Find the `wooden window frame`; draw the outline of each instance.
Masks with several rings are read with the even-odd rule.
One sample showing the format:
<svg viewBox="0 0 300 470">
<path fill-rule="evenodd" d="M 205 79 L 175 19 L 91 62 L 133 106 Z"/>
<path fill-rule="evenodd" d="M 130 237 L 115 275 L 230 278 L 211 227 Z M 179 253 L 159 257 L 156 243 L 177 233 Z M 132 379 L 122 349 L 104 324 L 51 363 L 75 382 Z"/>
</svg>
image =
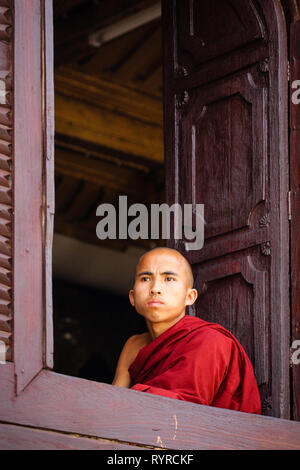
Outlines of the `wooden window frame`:
<svg viewBox="0 0 300 470">
<path fill-rule="evenodd" d="M 72 445 L 78 448 L 119 449 L 141 448 L 156 449 L 300 449 L 300 423 L 277 418 L 255 415 L 189 403 L 60 374 L 53 372 L 52 278 L 51 265 L 54 207 L 54 125 L 52 7 L 50 0 L 14 0 L 13 107 L 13 200 L 12 259 L 13 362 L 0 365 L 0 433 L 0 438 L 5 439 L 8 432 L 23 432 L 24 436 L 30 434 L 34 446 L 42 448 L 57 438 L 66 448 Z"/>
</svg>

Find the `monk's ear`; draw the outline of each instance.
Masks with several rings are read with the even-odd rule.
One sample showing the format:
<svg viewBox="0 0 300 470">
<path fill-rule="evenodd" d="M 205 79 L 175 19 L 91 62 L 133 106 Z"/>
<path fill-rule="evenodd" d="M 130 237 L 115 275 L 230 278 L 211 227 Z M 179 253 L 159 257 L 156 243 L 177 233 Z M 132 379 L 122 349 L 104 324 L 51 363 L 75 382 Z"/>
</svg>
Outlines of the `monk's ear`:
<svg viewBox="0 0 300 470">
<path fill-rule="evenodd" d="M 196 289 L 189 288 L 187 294 L 186 301 L 186 305 L 193 305 L 196 300 L 198 296 L 198 293 Z"/>
<path fill-rule="evenodd" d="M 132 306 L 133 306 L 135 305 L 134 300 L 134 291 L 131 289 L 129 292 L 129 299 Z"/>
</svg>

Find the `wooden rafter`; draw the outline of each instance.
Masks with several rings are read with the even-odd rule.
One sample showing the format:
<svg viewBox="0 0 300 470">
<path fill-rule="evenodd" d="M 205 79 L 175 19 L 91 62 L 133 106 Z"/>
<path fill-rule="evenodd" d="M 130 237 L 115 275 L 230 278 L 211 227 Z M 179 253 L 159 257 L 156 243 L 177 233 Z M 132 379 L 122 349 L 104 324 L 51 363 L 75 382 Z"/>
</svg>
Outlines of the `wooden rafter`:
<svg viewBox="0 0 300 470">
<path fill-rule="evenodd" d="M 79 140 L 73 138 L 69 139 L 65 136 L 56 134 L 55 141 L 56 145 L 61 148 L 74 151 L 83 155 L 114 163 L 114 164 L 128 168 L 134 168 L 148 174 L 153 169 L 158 168 L 159 170 L 163 166 L 152 161 L 141 160 L 123 152 L 115 151 L 112 149 L 104 148 L 96 146 L 88 142 L 82 142 Z"/>
<path fill-rule="evenodd" d="M 142 88 L 146 91 L 153 93 L 158 93 L 160 96 L 160 89 L 162 89 L 162 76 L 163 78 L 162 65 L 160 64 L 152 71 L 144 82 Z"/>
<path fill-rule="evenodd" d="M 163 126 L 163 108 L 161 99 L 154 98 L 125 86 L 117 82 L 98 77 L 94 77 L 86 73 L 83 73 L 73 69 L 64 67 L 59 69 L 55 74 L 55 87 L 56 93 L 62 94 L 88 103 L 93 104 L 108 110 L 117 112 L 136 119 L 142 121 L 158 126 Z"/>
<path fill-rule="evenodd" d="M 155 20 L 150 23 L 136 29 L 128 33 L 105 44 L 99 48 L 93 48 L 94 52 L 93 56 L 82 61 L 78 65 L 82 71 L 86 72 L 92 75 L 98 75 L 103 73 L 106 75 L 113 77 L 114 72 L 123 61 L 127 57 L 132 53 L 130 52 L 138 46 L 148 35 L 152 33 L 160 21 Z M 72 63 L 76 64 L 76 58 L 72 58 Z M 160 44 L 157 49 L 161 50 Z"/>
<path fill-rule="evenodd" d="M 108 203 L 113 204 L 116 209 L 118 204 L 118 192 L 87 181 L 79 180 L 69 176 L 64 175 L 58 179 L 56 194 L 56 212 L 54 228 L 56 232 L 79 240 L 87 243 L 120 251 L 126 251 L 129 245 L 138 246 L 142 248 L 149 249 L 158 244 L 162 244 L 160 240 L 131 240 L 130 238 L 126 240 L 99 240 L 96 235 L 96 226 L 100 219 L 96 214 L 96 210 L 99 204 L 104 203 Z M 132 195 L 128 197 L 129 204 L 134 200 Z M 155 199 L 155 194 L 152 198 Z"/>
<path fill-rule="evenodd" d="M 122 251 L 126 251 L 129 246 L 136 246 L 148 250 L 156 246 L 160 246 L 162 243 L 158 240 L 153 241 L 151 240 L 144 240 L 140 239 L 136 240 L 129 239 L 125 240 L 114 239 L 98 240 L 96 233 L 96 226 L 100 219 L 99 216 L 95 222 L 93 229 L 92 231 L 83 223 L 74 223 L 66 221 L 65 217 L 57 215 L 55 221 L 55 232 L 73 238 L 83 242 L 101 247 L 108 248 L 112 250 Z"/>
<path fill-rule="evenodd" d="M 77 180 L 83 180 L 92 184 L 96 184 L 100 187 L 109 188 L 120 194 L 129 194 L 138 201 L 152 200 L 157 191 L 155 183 L 143 173 L 131 168 L 121 167 L 112 163 L 103 161 L 92 157 L 87 157 L 80 153 L 57 147 L 56 148 L 55 155 L 56 167 L 56 171 L 61 174 L 74 178 Z"/>
<path fill-rule="evenodd" d="M 135 80 L 144 73 L 147 77 L 147 68 L 158 61 L 161 55 L 161 49 L 156 46 L 160 45 L 161 35 L 161 29 L 159 24 L 154 31 L 140 43 L 138 45 L 126 59 L 122 65 L 116 70 L 115 75 L 117 80 L 123 81 L 127 82 L 131 80 Z M 139 80 L 142 81 L 142 76 Z"/>
<path fill-rule="evenodd" d="M 59 68 L 59 67 L 72 62 L 82 60 L 89 60 L 92 56 L 96 54 L 97 50 L 88 44 L 88 37 L 82 37 L 80 41 L 76 42 L 69 42 L 71 43 L 61 45 L 56 47 L 55 52 L 54 58 L 55 68 Z"/>
<path fill-rule="evenodd" d="M 73 42 L 77 40 L 81 41 L 83 36 L 86 36 L 97 29 L 112 23 L 127 15 L 144 8 L 154 3 L 154 0 L 110 0 L 96 4 L 91 4 L 84 10 L 79 12 L 75 12 L 66 19 L 60 17 L 55 24 L 55 45 Z"/>
<path fill-rule="evenodd" d="M 162 103 L 158 100 L 124 87 L 101 80 L 87 79 L 80 81 L 78 75 L 68 80 L 66 77 L 56 76 L 55 108 L 56 112 L 56 133 L 74 139 L 123 152 L 159 163 L 163 163 L 164 156 L 163 145 L 162 110 Z"/>
</svg>

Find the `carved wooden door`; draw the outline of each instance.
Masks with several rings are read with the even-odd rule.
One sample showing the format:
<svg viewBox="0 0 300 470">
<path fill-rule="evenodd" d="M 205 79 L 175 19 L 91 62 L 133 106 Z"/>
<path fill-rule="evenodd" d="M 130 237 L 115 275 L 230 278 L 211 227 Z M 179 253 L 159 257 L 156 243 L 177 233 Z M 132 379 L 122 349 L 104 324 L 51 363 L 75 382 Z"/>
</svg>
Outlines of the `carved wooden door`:
<svg viewBox="0 0 300 470">
<path fill-rule="evenodd" d="M 205 240 L 202 250 L 186 252 L 184 240 L 171 240 L 169 244 L 184 252 L 192 264 L 199 295 L 196 305 L 190 313 L 223 325 L 239 339 L 251 359 L 261 394 L 264 414 L 283 417 L 289 417 L 289 316 L 288 287 L 289 264 L 289 226 L 287 208 L 288 183 L 287 110 L 287 57 L 286 34 L 282 13 L 276 1 L 205 0 L 166 0 L 163 4 L 163 36 L 165 68 L 165 113 L 166 197 L 168 203 L 193 204 L 204 204 Z"/>
</svg>

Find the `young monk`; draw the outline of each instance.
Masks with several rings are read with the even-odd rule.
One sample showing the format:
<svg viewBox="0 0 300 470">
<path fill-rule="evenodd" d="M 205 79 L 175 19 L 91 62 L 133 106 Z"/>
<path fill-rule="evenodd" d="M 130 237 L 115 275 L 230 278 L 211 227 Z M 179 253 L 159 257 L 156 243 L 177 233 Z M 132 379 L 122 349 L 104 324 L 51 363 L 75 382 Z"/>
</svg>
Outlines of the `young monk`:
<svg viewBox="0 0 300 470">
<path fill-rule="evenodd" d="M 145 318 L 148 329 L 146 333 L 130 337 L 125 344 L 119 358 L 113 384 L 135 390 L 206 405 L 260 414 L 261 410 L 260 398 L 251 363 L 243 348 L 234 336 L 221 326 L 214 323 L 209 323 L 197 317 L 192 317 L 185 314 L 186 306 L 194 303 L 197 298 L 197 291 L 193 287 L 193 276 L 190 264 L 178 251 L 163 247 L 154 249 L 141 256 L 136 269 L 134 285 L 129 294 L 130 301 L 138 313 Z"/>
</svg>

